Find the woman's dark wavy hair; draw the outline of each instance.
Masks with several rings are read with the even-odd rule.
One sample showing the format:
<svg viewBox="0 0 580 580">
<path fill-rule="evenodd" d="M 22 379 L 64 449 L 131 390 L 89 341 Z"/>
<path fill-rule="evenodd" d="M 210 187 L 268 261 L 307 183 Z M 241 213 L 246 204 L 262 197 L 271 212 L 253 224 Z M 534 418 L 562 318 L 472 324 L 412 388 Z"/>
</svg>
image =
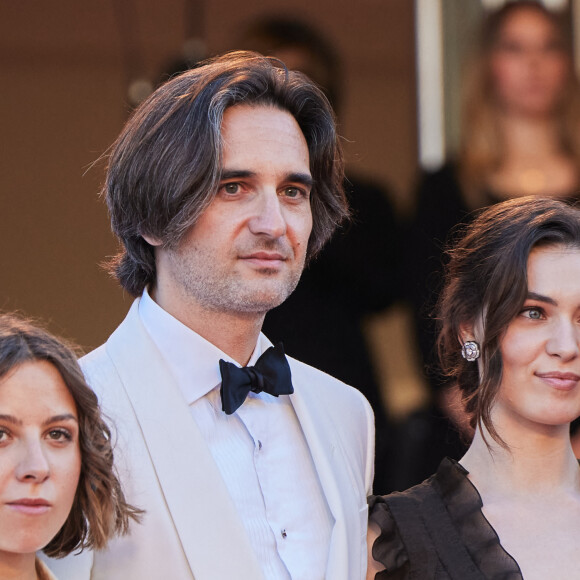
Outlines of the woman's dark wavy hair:
<svg viewBox="0 0 580 580">
<path fill-rule="evenodd" d="M 105 185 L 103 189 L 111 216 L 112 228 L 125 248 L 109 265 L 125 290 L 135 296 L 140 295 L 146 286 L 154 282 L 156 274 L 153 248 L 143 239 L 143 235 L 156 236 L 166 247 L 175 247 L 212 201 L 219 185 L 221 166 L 221 126 L 224 110 L 237 104 L 272 106 L 288 112 L 295 118 L 307 142 L 314 185 L 311 196 L 313 227 L 308 246 L 308 259 L 319 251 L 337 226 L 348 214 L 343 188 L 343 156 L 337 136 L 334 115 L 325 95 L 301 73 L 280 68 L 281 62 L 251 52 L 237 51 L 210 60 L 170 80 L 159 88 L 136 110 L 111 148 Z"/>
<path fill-rule="evenodd" d="M 78 363 L 73 347 L 69 346 L 29 320 L 12 314 L 0 314 L 0 380 L 21 364 L 36 361 L 47 361 L 58 370 L 75 402 L 78 417 L 81 464 L 80 476 L 72 508 L 62 528 L 43 550 L 50 557 L 63 557 L 78 549 L 92 548 L 102 549 L 113 535 L 127 533 L 130 519 L 138 519 L 142 511 L 127 504 L 119 481 L 114 473 L 110 430 L 102 418 L 95 393 L 88 387 Z"/>
<path fill-rule="evenodd" d="M 461 390 L 466 409 L 471 416 L 472 427 L 483 425 L 495 441 L 505 447 L 491 420 L 491 410 L 501 382 L 503 365 L 500 349 L 502 338 L 509 324 L 520 312 L 527 295 L 527 262 L 532 249 L 543 246 L 560 246 L 580 248 L 580 209 L 552 198 L 540 198 L 534 196 L 509 200 L 485 209 L 466 230 L 449 252 L 450 259 L 446 272 L 445 286 L 438 307 L 439 332 L 438 347 L 443 370 L 450 378 L 454 379 Z M 461 329 L 463 325 L 482 327 L 481 368 L 475 363 L 466 361 L 461 355 Z"/>
</svg>

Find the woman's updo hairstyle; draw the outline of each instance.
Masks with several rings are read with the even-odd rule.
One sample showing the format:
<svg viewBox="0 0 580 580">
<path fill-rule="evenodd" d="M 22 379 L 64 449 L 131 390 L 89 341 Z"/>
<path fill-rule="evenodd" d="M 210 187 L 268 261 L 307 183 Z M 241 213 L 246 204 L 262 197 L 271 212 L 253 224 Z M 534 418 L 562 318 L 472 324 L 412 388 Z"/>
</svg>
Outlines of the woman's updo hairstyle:
<svg viewBox="0 0 580 580">
<path fill-rule="evenodd" d="M 500 349 L 501 340 L 509 324 L 520 312 L 527 295 L 527 268 L 528 258 L 533 248 L 554 245 L 580 248 L 580 209 L 555 199 L 530 196 L 498 203 L 482 211 L 474 221 L 457 236 L 448 253 L 449 261 L 445 275 L 445 285 L 439 301 L 437 313 L 440 327 L 438 347 L 442 368 L 447 377 L 455 381 L 460 390 L 473 427 L 483 425 L 497 443 L 504 445 L 490 419 L 491 409 L 501 382 L 503 366 Z M 480 344 L 480 364 L 466 361 L 461 354 L 461 329 L 468 327 L 481 329 Z"/>
</svg>

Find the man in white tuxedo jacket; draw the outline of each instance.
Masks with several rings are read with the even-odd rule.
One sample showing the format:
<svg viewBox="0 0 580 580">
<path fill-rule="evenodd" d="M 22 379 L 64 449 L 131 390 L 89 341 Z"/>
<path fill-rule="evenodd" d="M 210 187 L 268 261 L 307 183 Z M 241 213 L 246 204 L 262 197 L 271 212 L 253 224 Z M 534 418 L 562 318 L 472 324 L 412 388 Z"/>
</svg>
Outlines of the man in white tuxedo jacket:
<svg viewBox="0 0 580 580">
<path fill-rule="evenodd" d="M 316 254 L 348 211 L 342 189 L 342 158 L 331 109 L 321 91 L 305 77 L 255 53 L 238 52 L 220 57 L 165 83 L 134 113 L 111 150 L 105 192 L 114 230 L 124 247 L 112 268 L 123 287 L 136 298 L 127 317 L 104 345 L 82 359 L 83 368 L 114 427 L 116 462 L 129 502 L 146 511 L 140 524 L 133 523 L 128 536 L 113 540 L 107 549 L 49 562 L 60 580 L 209 580 L 234 579 L 356 580 L 366 575 L 367 496 L 370 492 L 373 473 L 373 417 L 368 403 L 358 391 L 311 367 L 284 356 L 281 345 L 274 348 L 260 331 L 266 312 L 279 304 L 294 290 L 306 261 Z"/>
</svg>

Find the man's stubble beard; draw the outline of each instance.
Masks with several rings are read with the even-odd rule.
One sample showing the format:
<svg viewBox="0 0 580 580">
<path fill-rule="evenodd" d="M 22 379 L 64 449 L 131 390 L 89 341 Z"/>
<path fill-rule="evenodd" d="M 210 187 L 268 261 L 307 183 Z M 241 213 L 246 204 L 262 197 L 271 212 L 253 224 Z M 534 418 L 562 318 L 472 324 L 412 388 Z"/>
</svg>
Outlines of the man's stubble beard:
<svg viewBox="0 0 580 580">
<path fill-rule="evenodd" d="M 289 271 L 281 278 L 278 269 L 267 269 L 255 270 L 255 279 L 245 279 L 241 273 L 222 271 L 207 255 L 176 253 L 170 256 L 175 279 L 185 300 L 195 303 L 208 311 L 262 315 L 284 302 L 297 286 L 304 267 L 304 263 L 298 268 Z"/>
</svg>

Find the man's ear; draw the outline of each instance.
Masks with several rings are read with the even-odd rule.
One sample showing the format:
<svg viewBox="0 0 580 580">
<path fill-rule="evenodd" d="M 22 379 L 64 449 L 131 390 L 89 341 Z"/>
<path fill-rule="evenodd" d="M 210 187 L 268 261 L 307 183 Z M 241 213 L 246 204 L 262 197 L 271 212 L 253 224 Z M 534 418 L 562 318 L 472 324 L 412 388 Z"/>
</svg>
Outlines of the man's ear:
<svg viewBox="0 0 580 580">
<path fill-rule="evenodd" d="M 152 246 L 157 247 L 162 245 L 162 241 L 158 238 L 150 235 L 148 234 L 141 234 L 141 236 L 146 242 Z"/>
</svg>

